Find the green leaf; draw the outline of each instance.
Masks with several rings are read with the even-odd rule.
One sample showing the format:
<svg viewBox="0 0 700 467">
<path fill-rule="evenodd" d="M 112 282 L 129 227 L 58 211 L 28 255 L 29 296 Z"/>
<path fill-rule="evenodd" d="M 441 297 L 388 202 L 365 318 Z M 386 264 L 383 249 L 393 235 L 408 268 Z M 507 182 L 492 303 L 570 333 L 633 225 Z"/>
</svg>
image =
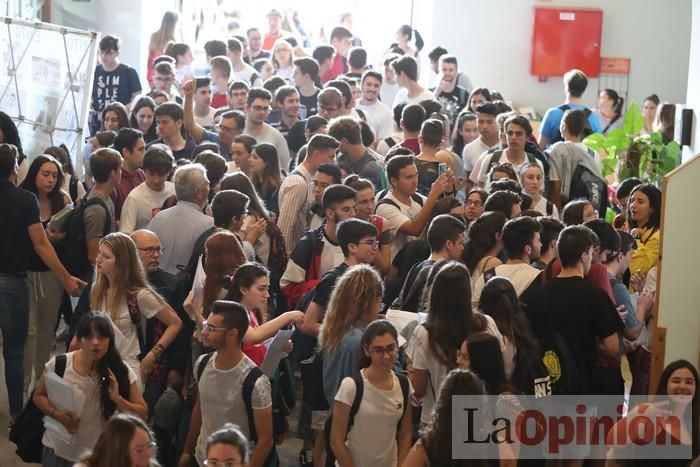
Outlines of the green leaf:
<svg viewBox="0 0 700 467">
<path fill-rule="evenodd" d="M 661 133 L 659 132 L 652 132 L 649 136 L 650 141 L 655 144 L 663 144 L 663 138 Z"/>
<path fill-rule="evenodd" d="M 605 142 L 606 144 L 606 136 L 600 133 L 594 133 L 585 138 L 582 142 L 589 148 L 597 152 L 598 151 L 602 150 L 606 147 Z"/>
<path fill-rule="evenodd" d="M 610 224 L 612 224 L 617 214 L 615 210 L 608 206 L 606 209 L 605 218 L 606 222 Z"/>
<path fill-rule="evenodd" d="M 666 145 L 666 156 L 672 159 L 676 164 L 680 162 L 681 147 L 676 141 L 672 141 Z"/>
<path fill-rule="evenodd" d="M 605 142 L 605 150 L 610 154 L 616 156 L 619 152 L 623 151 L 628 148 L 630 144 L 630 140 L 625 133 L 623 129 L 616 129 L 611 131 L 606 135 Z"/>
<path fill-rule="evenodd" d="M 601 171 L 604 177 L 614 173 L 617 164 L 617 160 L 612 157 L 608 157 L 601 160 Z"/>
<path fill-rule="evenodd" d="M 627 111 L 624 117 L 623 124 L 623 128 L 624 132 L 628 135 L 637 135 L 641 132 L 644 127 L 644 119 L 641 111 L 639 107 L 636 102 L 632 102 Z"/>
</svg>

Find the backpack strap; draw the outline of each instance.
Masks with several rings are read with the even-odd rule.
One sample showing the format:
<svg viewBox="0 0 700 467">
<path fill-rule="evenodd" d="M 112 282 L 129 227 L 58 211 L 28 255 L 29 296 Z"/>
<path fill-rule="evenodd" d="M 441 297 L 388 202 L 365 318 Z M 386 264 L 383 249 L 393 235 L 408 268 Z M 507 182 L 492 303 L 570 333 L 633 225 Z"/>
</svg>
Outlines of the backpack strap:
<svg viewBox="0 0 700 467">
<path fill-rule="evenodd" d="M 487 167 L 486 173 L 488 174 L 489 171 L 496 165 L 497 165 L 502 155 L 503 151 L 501 150 L 497 150 L 492 153 L 492 154 Z"/>
<path fill-rule="evenodd" d="M 384 142 L 389 146 L 387 147 L 391 148 L 397 144 L 395 140 L 391 136 L 386 138 L 385 137 Z"/>
<path fill-rule="evenodd" d="M 65 372 L 67 364 L 67 356 L 64 354 L 60 354 L 55 357 L 55 368 L 54 370 L 57 375 L 62 378 L 64 377 Z"/>
<path fill-rule="evenodd" d="M 104 210 L 106 215 L 105 218 L 105 225 L 103 229 L 103 236 L 108 235 L 111 231 L 112 221 L 110 212 L 108 207 L 106 203 L 102 199 L 98 197 L 93 197 L 87 200 L 87 194 L 85 199 L 84 197 L 84 210 L 91 205 L 100 205 Z"/>
<path fill-rule="evenodd" d="M 257 442 L 258 437 L 257 432 L 255 427 L 252 403 L 252 393 L 255 385 L 258 379 L 264 375 L 260 367 L 254 366 L 243 381 L 242 390 L 242 396 L 246 412 L 249 428 L 249 437 L 252 442 Z"/>
<path fill-rule="evenodd" d="M 421 206 L 422 207 L 424 203 L 423 198 L 417 193 L 415 193 L 411 195 L 411 199 Z"/>
<path fill-rule="evenodd" d="M 72 201 L 76 202 L 78 201 L 77 196 L 78 198 L 78 179 L 73 176 L 72 175 L 69 184 L 69 195 Z"/>
<path fill-rule="evenodd" d="M 496 276 L 496 267 L 494 267 L 487 270 L 483 271 L 484 285 L 492 278 Z"/>
<path fill-rule="evenodd" d="M 208 363 L 211 359 L 213 355 L 213 351 L 208 353 L 204 354 L 196 370 L 197 378 L 197 385 L 201 379 L 203 373 Z"/>
<path fill-rule="evenodd" d="M 602 131 L 603 134 L 605 134 L 609 129 L 621 116 L 621 114 L 618 114 L 618 115 L 614 117 Z"/>
<path fill-rule="evenodd" d="M 400 385 L 403 398 L 403 410 L 402 415 L 397 425 L 397 436 L 398 436 L 403 418 L 406 412 L 409 401 L 408 402 L 410 383 L 408 378 L 406 375 L 397 373 L 397 375 Z"/>
<path fill-rule="evenodd" d="M 136 329 L 140 352 L 139 359 L 140 361 L 145 355 L 145 338 L 143 330 L 142 316 L 140 310 L 138 303 L 138 297 L 136 293 L 128 292 L 127 295 L 127 306 L 131 320 Z"/>
<path fill-rule="evenodd" d="M 553 204 L 548 200 L 547 199 L 546 206 L 546 214 L 547 216 L 551 216 L 553 213 Z"/>
<path fill-rule="evenodd" d="M 354 424 L 354 419 L 359 410 L 362 401 L 364 390 L 364 383 L 362 374 L 359 372 L 351 376 L 355 384 L 356 390 L 355 396 L 352 403 L 349 414 L 348 423 L 347 434 Z"/>
<path fill-rule="evenodd" d="M 570 109 L 571 108 L 568 104 L 564 104 L 560 106 L 557 108 L 563 112 Z"/>
</svg>

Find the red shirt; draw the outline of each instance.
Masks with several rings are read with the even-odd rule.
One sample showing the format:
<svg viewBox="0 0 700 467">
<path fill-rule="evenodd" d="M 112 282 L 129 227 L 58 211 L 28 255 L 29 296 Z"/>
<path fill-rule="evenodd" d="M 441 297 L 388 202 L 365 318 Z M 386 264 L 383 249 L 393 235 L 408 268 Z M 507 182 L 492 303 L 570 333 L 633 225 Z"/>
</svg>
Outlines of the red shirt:
<svg viewBox="0 0 700 467">
<path fill-rule="evenodd" d="M 417 138 L 408 138 L 403 140 L 400 144 L 400 146 L 410 149 L 416 155 L 420 154 L 421 151 L 419 142 Z"/>
<path fill-rule="evenodd" d="M 122 176 L 119 185 L 116 186 L 112 194 L 112 199 L 115 206 L 115 215 L 116 219 L 120 219 L 121 210 L 125 200 L 129 193 L 137 186 L 145 181 L 145 175 L 142 169 L 138 168 L 135 172 L 130 174 L 125 170 L 122 171 Z"/>
<path fill-rule="evenodd" d="M 324 73 L 322 77 L 322 81 L 324 84 L 340 75 L 347 73 L 348 69 L 346 61 L 344 57 L 337 53 L 334 57 L 333 63 L 331 69 Z"/>
<path fill-rule="evenodd" d="M 265 356 L 266 351 L 266 347 L 263 343 L 257 344 L 244 343 L 242 345 L 242 349 L 243 353 L 249 357 L 258 367 L 261 367 Z M 250 320 L 249 327 L 252 328 L 257 328 L 259 325 L 257 318 L 254 312 L 248 309 L 249 322 Z"/>
<path fill-rule="evenodd" d="M 224 107 L 228 105 L 227 98 L 227 94 L 225 93 L 217 93 L 212 96 L 211 107 L 212 107 L 216 109 Z"/>
</svg>

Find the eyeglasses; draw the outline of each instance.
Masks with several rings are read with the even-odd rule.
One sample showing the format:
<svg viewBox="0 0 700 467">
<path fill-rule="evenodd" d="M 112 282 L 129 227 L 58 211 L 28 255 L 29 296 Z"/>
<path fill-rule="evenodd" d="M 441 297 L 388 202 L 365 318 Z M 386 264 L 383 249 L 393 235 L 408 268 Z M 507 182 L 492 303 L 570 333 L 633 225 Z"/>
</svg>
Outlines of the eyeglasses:
<svg viewBox="0 0 700 467">
<path fill-rule="evenodd" d="M 324 111 L 327 112 L 335 112 L 339 110 L 339 108 L 337 107 L 328 107 L 323 105 L 319 105 L 319 109 Z"/>
<path fill-rule="evenodd" d="M 144 446 L 140 446 L 136 447 L 133 451 L 134 454 L 139 455 L 146 453 L 146 452 L 151 453 L 156 449 L 157 445 L 155 442 L 151 442 Z"/>
<path fill-rule="evenodd" d="M 370 240 L 368 241 L 362 242 L 358 242 L 359 245 L 367 245 L 374 249 L 379 247 L 380 243 L 378 240 Z"/>
<path fill-rule="evenodd" d="M 210 467 L 233 467 L 244 466 L 243 462 L 239 461 L 215 461 L 206 459 L 203 463 L 207 466 Z"/>
<path fill-rule="evenodd" d="M 482 206 L 482 202 L 479 200 L 466 200 L 465 203 L 466 206 L 473 206 L 478 207 Z"/>
<path fill-rule="evenodd" d="M 205 320 L 202 324 L 202 331 L 211 332 L 224 332 L 229 330 L 229 328 L 223 327 L 218 327 L 212 326 L 206 321 Z"/>
<path fill-rule="evenodd" d="M 322 182 L 316 180 L 312 180 L 312 184 L 314 187 L 321 188 L 325 190 L 329 185 L 328 183 Z"/>
<path fill-rule="evenodd" d="M 139 251 L 143 251 L 145 253 L 149 256 L 162 255 L 164 251 L 164 247 L 150 247 L 148 248 L 138 248 Z"/>
<path fill-rule="evenodd" d="M 161 77 L 157 76 L 156 78 L 155 76 L 155 81 L 164 82 L 170 82 L 174 81 L 174 77 Z"/>
<path fill-rule="evenodd" d="M 392 344 L 386 347 L 372 347 L 369 351 L 373 354 L 378 356 L 382 356 L 386 354 L 388 355 L 392 355 L 396 353 L 398 349 L 396 345 L 397 344 Z"/>
<path fill-rule="evenodd" d="M 227 127 L 220 124 L 215 125 L 215 127 L 216 131 L 222 131 L 227 133 L 231 133 L 236 131 L 239 129 L 237 128 Z"/>
<path fill-rule="evenodd" d="M 258 112 L 265 112 L 269 111 L 270 107 L 268 106 L 251 106 L 251 109 Z"/>
</svg>

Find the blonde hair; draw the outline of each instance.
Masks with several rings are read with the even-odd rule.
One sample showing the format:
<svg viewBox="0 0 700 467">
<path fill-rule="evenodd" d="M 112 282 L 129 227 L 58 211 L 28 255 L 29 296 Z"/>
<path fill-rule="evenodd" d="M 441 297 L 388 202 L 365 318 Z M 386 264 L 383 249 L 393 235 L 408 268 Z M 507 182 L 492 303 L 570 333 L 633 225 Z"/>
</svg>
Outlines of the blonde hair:
<svg viewBox="0 0 700 467">
<path fill-rule="evenodd" d="M 116 232 L 103 237 L 99 242 L 100 246 L 104 245 L 108 247 L 115 257 L 115 266 L 116 270 L 113 284 L 104 274 L 96 272 L 90 296 L 90 309 L 103 311 L 115 322 L 118 317 L 119 307 L 126 299 L 127 293 L 136 293 L 144 289 L 151 291 L 157 298 L 161 305 L 166 306 L 165 301 L 149 285 L 134 242 L 127 234 Z"/>
<path fill-rule="evenodd" d="M 369 265 L 360 264 L 351 267 L 339 278 L 331 295 L 326 314 L 320 330 L 319 341 L 323 351 L 331 351 L 337 348 L 348 330 L 369 315 L 375 312 L 376 302 L 382 298 L 383 292 L 383 283 L 377 271 Z"/>
<path fill-rule="evenodd" d="M 271 55 L 271 61 L 276 72 L 281 68 L 284 67 L 292 66 L 294 59 L 293 54 L 294 50 L 290 43 L 283 38 L 279 38 L 274 44 Z M 277 60 L 275 55 L 279 48 L 284 46 L 288 47 L 290 53 L 289 64 L 280 64 Z"/>
<path fill-rule="evenodd" d="M 151 35 L 149 43 L 149 49 L 158 50 L 164 50 L 169 42 L 176 42 L 175 32 L 179 17 L 178 13 L 171 11 L 166 11 L 163 16 L 160 28 Z"/>
</svg>

